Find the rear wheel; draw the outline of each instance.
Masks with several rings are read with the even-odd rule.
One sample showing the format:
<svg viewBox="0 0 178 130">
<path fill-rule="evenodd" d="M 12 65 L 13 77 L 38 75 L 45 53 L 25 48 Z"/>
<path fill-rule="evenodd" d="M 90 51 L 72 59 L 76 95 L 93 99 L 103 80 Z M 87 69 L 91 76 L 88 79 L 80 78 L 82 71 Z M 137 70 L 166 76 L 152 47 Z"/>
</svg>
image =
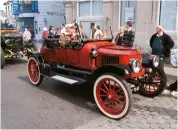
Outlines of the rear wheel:
<svg viewBox="0 0 178 130">
<path fill-rule="evenodd" d="M 167 84 L 167 78 L 165 73 L 163 69 L 159 67 L 157 68 L 153 68 L 152 72 L 151 73 L 147 73 L 145 74 L 144 79 L 142 79 L 140 84 L 139 87 L 139 91 L 141 95 L 149 97 L 154 97 L 160 95 L 164 90 Z"/>
<path fill-rule="evenodd" d="M 132 102 L 132 94 L 130 89 L 127 84 L 125 80 L 117 75 L 113 74 L 104 74 L 97 79 L 94 85 L 93 94 L 94 92 L 94 98 L 97 105 L 101 112 L 107 116 L 113 119 L 118 119 L 122 118 L 127 115 L 131 108 Z"/>
<path fill-rule="evenodd" d="M 3 69 L 5 65 L 5 63 L 4 52 L 2 48 L 1 49 L 1 69 Z"/>
<path fill-rule="evenodd" d="M 36 85 L 40 85 L 43 79 L 43 77 L 40 73 L 40 70 L 39 65 L 37 61 L 34 57 L 30 57 L 28 61 L 27 68 L 27 70 L 29 78 L 32 83 L 32 84 Z"/>
</svg>

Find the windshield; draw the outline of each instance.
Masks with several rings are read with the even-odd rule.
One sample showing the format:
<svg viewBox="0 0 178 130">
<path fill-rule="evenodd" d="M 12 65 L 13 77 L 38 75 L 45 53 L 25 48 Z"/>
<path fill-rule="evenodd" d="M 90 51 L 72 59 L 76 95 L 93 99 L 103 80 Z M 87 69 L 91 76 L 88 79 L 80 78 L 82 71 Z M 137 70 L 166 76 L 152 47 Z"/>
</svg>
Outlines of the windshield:
<svg viewBox="0 0 178 130">
<path fill-rule="evenodd" d="M 80 21 L 79 24 L 79 29 L 80 27 L 82 37 L 84 41 L 87 40 L 99 40 L 112 39 L 111 31 L 110 30 L 110 25 L 109 27 L 108 22 L 98 21 Z"/>
</svg>

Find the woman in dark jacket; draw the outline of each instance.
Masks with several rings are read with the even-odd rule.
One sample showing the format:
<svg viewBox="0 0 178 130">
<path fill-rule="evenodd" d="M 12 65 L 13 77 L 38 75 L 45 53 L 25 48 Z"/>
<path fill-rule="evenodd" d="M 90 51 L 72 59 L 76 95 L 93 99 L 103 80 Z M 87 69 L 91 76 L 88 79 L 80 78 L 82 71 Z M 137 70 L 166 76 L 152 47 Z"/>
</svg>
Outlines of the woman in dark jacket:
<svg viewBox="0 0 178 130">
<path fill-rule="evenodd" d="M 122 28 L 121 26 L 120 31 L 117 35 L 115 39 L 115 43 L 118 45 L 121 45 L 123 41 L 124 32 L 125 30 L 123 26 Z"/>
</svg>

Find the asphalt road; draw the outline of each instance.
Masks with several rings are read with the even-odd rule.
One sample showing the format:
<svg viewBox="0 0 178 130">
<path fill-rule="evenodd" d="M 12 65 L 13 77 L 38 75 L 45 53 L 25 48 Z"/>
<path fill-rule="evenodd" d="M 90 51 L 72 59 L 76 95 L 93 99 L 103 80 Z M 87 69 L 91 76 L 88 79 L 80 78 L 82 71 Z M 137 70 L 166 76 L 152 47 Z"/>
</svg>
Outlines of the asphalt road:
<svg viewBox="0 0 178 130">
<path fill-rule="evenodd" d="M 177 127 L 176 122 L 177 124 L 177 99 L 168 95 L 161 95 L 153 99 L 144 97 L 134 94 L 134 99 L 133 108 L 128 116 L 122 119 L 117 121 L 110 119 L 106 117 L 101 114 L 93 101 L 92 94 L 92 89 L 88 86 L 70 86 L 52 79 L 46 78 L 39 87 L 34 87 L 30 82 L 27 75 L 26 68 L 26 60 L 20 59 L 8 61 L 5 67 L 1 72 L 1 129 L 13 129 L 17 128 L 26 129 L 41 128 L 56 129 L 60 128 L 61 129 L 68 128 L 66 129 L 85 128 L 101 128 L 99 129 L 108 128 L 147 128 L 155 128 L 176 129 Z M 173 82 L 171 79 L 168 81 Z"/>
</svg>

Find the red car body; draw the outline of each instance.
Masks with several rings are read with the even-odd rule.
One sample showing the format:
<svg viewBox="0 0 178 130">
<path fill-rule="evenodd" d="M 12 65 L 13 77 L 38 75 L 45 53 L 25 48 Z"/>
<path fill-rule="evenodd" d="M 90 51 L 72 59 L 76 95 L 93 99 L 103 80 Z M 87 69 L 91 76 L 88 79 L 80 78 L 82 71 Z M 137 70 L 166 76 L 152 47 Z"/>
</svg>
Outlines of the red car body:
<svg viewBox="0 0 178 130">
<path fill-rule="evenodd" d="M 47 76 L 60 81 L 71 84 L 81 83 L 87 83 L 93 85 L 93 95 L 96 103 L 101 112 L 107 116 L 113 119 L 119 119 L 127 115 L 130 110 L 132 102 L 132 97 L 131 88 L 128 84 L 134 85 L 134 88 L 139 88 L 139 93 L 146 96 L 151 97 L 157 96 L 161 94 L 164 89 L 166 85 L 167 81 L 164 71 L 158 67 L 159 63 L 159 56 L 148 56 L 144 57 L 138 50 L 130 47 L 120 46 L 115 45 L 117 44 L 111 43 L 112 39 L 88 40 L 83 40 L 79 41 L 76 45 L 68 48 L 63 48 L 59 43 L 59 38 L 51 38 L 46 38 L 42 47 L 39 52 L 32 53 L 30 54 L 27 66 L 28 74 L 30 81 L 35 85 L 40 85 L 44 77 Z"/>
<path fill-rule="evenodd" d="M 75 67 L 83 69 L 95 71 L 97 68 L 102 66 L 103 64 L 101 63 L 102 59 L 102 55 L 105 55 L 113 57 L 119 57 L 118 62 L 115 62 L 114 60 L 114 64 L 121 64 L 127 66 L 129 62 L 130 59 L 139 59 L 141 63 L 142 59 L 142 55 L 138 50 L 128 47 L 118 46 L 110 42 L 106 41 L 97 41 L 95 42 L 90 42 L 84 45 L 82 49 L 78 50 L 72 49 L 73 48 L 65 49 L 57 48 L 54 50 L 50 50 L 47 48 L 41 48 L 41 51 L 40 51 L 45 61 L 51 63 L 55 62 L 60 63 L 65 65 L 69 65 Z M 132 78 L 140 76 L 144 74 L 145 73 L 145 69 L 142 67 L 140 72 L 136 74 L 132 73 L 132 74 L 125 76 L 128 78 Z M 98 55 L 96 59 L 91 59 L 90 61 L 90 52 L 92 48 L 96 48 L 98 51 Z M 104 61 L 109 63 L 107 64 L 113 64 L 112 61 L 106 61 Z"/>
</svg>

